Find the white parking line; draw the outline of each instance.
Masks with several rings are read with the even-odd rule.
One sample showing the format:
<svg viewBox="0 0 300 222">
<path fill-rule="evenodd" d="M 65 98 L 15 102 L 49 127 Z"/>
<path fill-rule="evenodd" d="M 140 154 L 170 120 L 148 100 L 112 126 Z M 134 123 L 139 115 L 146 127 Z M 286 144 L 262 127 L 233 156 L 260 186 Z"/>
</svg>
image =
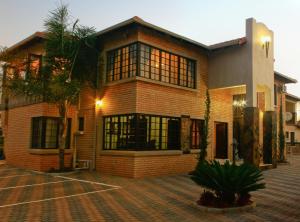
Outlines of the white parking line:
<svg viewBox="0 0 300 222">
<path fill-rule="evenodd" d="M 14 175 L 2 177 L 0 177 L 0 179 L 5 178 L 15 177 L 19 177 L 31 175 L 33 174 L 23 174 L 21 175 Z"/>
<path fill-rule="evenodd" d="M 113 190 L 120 189 L 120 187 L 112 187 L 114 188 L 105 189 L 107 190 L 102 190 L 87 192 L 79 194 L 70 195 L 58 197 L 52 198 L 43 199 L 39 200 L 31 201 L 21 202 L 13 204 L 1 205 L 0 208 L 11 207 L 21 205 L 35 203 L 43 202 L 53 200 L 55 200 L 67 198 L 81 196 L 90 194 L 99 193 L 100 193 Z"/>
<path fill-rule="evenodd" d="M 2 188 L 0 188 L 0 192 L 2 190 L 12 189 L 19 188 L 27 187 L 38 186 L 49 184 L 61 183 L 63 182 L 72 181 L 70 180 L 64 180 L 62 181 L 47 182 L 43 183 L 32 184 L 26 185 L 14 186 Z"/>
<path fill-rule="evenodd" d="M 111 187 L 117 188 L 121 188 L 120 186 L 107 184 L 98 182 L 91 181 L 78 179 L 73 178 L 69 177 L 61 176 L 54 176 L 56 177 L 70 180 L 82 182 L 87 183 L 99 185 Z"/>
</svg>

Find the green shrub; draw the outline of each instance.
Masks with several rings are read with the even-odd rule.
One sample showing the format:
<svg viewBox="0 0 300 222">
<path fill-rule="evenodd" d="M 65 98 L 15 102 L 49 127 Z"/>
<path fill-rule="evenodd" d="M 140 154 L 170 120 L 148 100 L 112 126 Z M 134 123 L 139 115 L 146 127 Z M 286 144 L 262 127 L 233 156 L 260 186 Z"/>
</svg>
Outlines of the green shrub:
<svg viewBox="0 0 300 222">
<path fill-rule="evenodd" d="M 263 180 L 262 173 L 258 168 L 253 165 L 247 164 L 245 163 L 241 165 L 230 164 L 227 160 L 223 166 L 217 161 L 207 162 L 209 161 L 204 161 L 197 165 L 196 169 L 191 177 L 194 182 L 203 187 L 210 190 L 215 194 L 217 199 L 221 201 L 230 205 L 239 204 L 245 203 L 250 201 L 250 192 L 265 188 L 265 183 L 259 181 Z"/>
</svg>

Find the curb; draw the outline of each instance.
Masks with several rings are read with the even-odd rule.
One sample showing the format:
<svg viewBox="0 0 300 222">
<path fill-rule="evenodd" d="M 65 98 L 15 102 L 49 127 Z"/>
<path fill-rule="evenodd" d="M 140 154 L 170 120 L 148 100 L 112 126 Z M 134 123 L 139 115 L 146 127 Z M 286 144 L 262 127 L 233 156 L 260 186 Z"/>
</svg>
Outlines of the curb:
<svg viewBox="0 0 300 222">
<path fill-rule="evenodd" d="M 221 208 L 208 207 L 199 205 L 196 202 L 195 204 L 201 212 L 214 213 L 230 213 L 243 212 L 247 211 L 252 210 L 256 207 L 256 202 L 253 202 L 249 205 L 248 205 L 240 207 Z"/>
</svg>

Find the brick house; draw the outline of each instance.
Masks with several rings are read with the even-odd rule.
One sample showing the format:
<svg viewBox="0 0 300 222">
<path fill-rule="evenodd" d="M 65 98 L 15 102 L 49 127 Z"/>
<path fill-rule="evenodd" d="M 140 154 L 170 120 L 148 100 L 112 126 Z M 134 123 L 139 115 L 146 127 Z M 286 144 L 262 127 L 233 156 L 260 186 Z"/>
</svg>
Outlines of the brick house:
<svg viewBox="0 0 300 222">
<path fill-rule="evenodd" d="M 90 167 L 102 173 L 130 177 L 137 177 L 184 173 L 192 171 L 196 164 L 205 109 L 205 90 L 209 89 L 211 100 L 211 117 L 209 125 L 209 134 L 208 159 L 233 159 L 233 137 L 238 143 L 239 156 L 248 149 L 246 158 L 252 160 L 258 151 L 263 155 L 261 162 L 273 164 L 276 153 L 276 141 L 278 106 L 279 95 L 285 99 L 284 84 L 297 82 L 286 76 L 274 71 L 273 40 L 273 32 L 263 24 L 251 19 L 246 19 L 246 33 L 245 37 L 209 46 L 204 45 L 146 22 L 135 17 L 96 33 L 101 53 L 97 63 L 98 67 L 96 89 L 83 85 L 78 104 L 69 111 L 68 145 L 66 151 L 66 165 L 70 166 L 76 160 L 88 160 Z M 54 105 L 46 103 L 37 98 L 14 98 L 4 93 L 1 100 L 2 124 L 5 139 L 4 146 L 7 163 L 19 167 L 43 171 L 58 167 L 57 124 L 58 111 Z M 38 32 L 9 48 L 9 52 L 30 60 L 31 68 L 36 70 L 41 66 L 44 52 L 43 44 L 45 37 L 44 33 Z M 4 66 L 3 79 L 12 72 L 14 61 Z M 268 155 L 274 158 L 265 158 Z M 272 138 L 267 140 L 267 135 Z M 24 72 L 19 73 L 25 76 Z"/>
</svg>

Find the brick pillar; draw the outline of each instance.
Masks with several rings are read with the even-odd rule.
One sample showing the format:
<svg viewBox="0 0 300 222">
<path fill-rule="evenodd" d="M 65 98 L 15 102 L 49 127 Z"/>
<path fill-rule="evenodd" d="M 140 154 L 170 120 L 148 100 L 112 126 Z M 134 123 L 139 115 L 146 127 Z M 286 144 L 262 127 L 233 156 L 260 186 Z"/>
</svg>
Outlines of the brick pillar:
<svg viewBox="0 0 300 222">
<path fill-rule="evenodd" d="M 263 145 L 263 159 L 264 163 L 271 164 L 275 167 L 276 167 L 277 163 L 276 164 L 277 158 L 277 146 L 276 148 L 277 143 L 276 138 L 277 140 L 277 129 L 276 112 L 274 111 L 267 111 L 264 113 L 263 128 L 264 126 Z"/>
<path fill-rule="evenodd" d="M 243 134 L 242 138 L 243 138 L 241 149 L 242 153 L 242 157 L 244 160 L 246 162 L 259 166 L 260 158 L 259 151 L 258 153 L 259 137 L 259 111 L 257 107 L 245 107 L 244 110 L 244 119 Z"/>
<path fill-rule="evenodd" d="M 183 152 L 184 153 L 190 153 L 191 134 L 191 125 L 190 116 L 181 116 L 181 149 Z"/>
</svg>

